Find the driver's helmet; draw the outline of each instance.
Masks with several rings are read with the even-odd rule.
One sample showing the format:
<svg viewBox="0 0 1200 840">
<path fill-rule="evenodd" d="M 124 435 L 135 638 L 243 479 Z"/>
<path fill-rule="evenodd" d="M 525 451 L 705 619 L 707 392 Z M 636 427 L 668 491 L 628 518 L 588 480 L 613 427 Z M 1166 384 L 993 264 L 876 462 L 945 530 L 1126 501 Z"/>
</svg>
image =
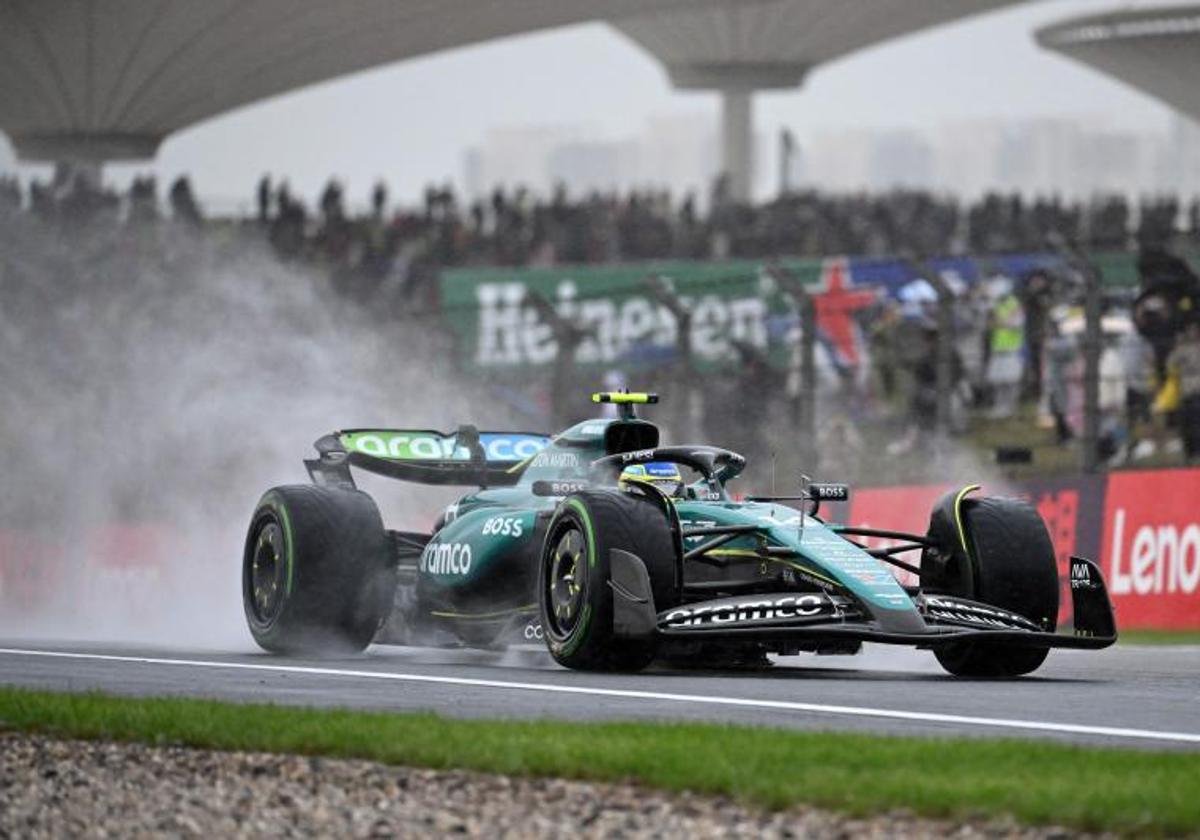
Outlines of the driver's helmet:
<svg viewBox="0 0 1200 840">
<path fill-rule="evenodd" d="M 618 481 L 623 486 L 630 482 L 639 482 L 651 484 L 669 497 L 678 497 L 682 495 L 683 487 L 683 478 L 676 464 L 667 462 L 648 462 L 650 463 L 630 465 L 623 470 Z"/>
</svg>

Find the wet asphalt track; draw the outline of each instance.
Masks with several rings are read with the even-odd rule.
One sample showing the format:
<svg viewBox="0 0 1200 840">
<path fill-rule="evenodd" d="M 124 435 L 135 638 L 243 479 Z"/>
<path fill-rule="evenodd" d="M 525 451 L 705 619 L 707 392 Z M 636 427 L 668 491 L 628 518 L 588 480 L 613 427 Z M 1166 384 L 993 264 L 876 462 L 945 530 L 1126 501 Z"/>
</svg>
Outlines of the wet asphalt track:
<svg viewBox="0 0 1200 840">
<path fill-rule="evenodd" d="M 258 653 L 122 645 L 0 640 L 0 684 L 71 691 L 99 690 L 134 695 L 171 695 L 316 706 L 334 706 L 397 711 L 432 710 L 448 716 L 512 718 L 687 720 L 776 726 L 809 730 L 863 731 L 926 736 L 1016 737 L 1139 748 L 1200 750 L 1200 647 L 1119 647 L 1099 652 L 1056 651 L 1033 677 L 1007 681 L 954 679 L 944 675 L 930 653 L 869 645 L 858 657 L 791 657 L 762 673 L 710 673 L 657 669 L 636 676 L 574 673 L 559 668 L 541 651 L 513 651 L 503 654 L 374 646 L 362 656 L 329 659 L 278 658 Z"/>
</svg>

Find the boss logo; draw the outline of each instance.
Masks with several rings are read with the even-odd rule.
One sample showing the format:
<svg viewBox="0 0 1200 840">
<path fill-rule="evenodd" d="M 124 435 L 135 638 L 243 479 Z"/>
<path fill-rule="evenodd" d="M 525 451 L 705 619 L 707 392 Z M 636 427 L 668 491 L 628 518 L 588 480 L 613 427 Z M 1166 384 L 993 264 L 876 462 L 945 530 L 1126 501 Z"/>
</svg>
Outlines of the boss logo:
<svg viewBox="0 0 1200 840">
<path fill-rule="evenodd" d="M 587 480 L 539 480 L 533 482 L 531 489 L 534 495 L 544 497 L 548 496 L 555 497 L 561 497 L 581 492 L 588 489 L 591 485 Z"/>
<path fill-rule="evenodd" d="M 849 489 L 847 485 L 841 484 L 812 484 L 809 488 L 809 492 L 812 498 L 824 501 L 847 501 L 849 498 Z"/>
<path fill-rule="evenodd" d="M 520 537 L 523 532 L 523 524 L 521 518 L 507 517 L 494 517 L 485 521 L 481 533 L 485 535 L 491 535 Z"/>
</svg>

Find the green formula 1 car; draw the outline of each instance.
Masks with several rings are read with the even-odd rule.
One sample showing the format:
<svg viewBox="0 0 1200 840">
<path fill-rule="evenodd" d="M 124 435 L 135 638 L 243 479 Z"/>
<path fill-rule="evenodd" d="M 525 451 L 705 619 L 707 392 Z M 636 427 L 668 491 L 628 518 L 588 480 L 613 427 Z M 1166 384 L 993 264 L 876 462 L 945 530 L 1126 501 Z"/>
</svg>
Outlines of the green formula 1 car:
<svg viewBox="0 0 1200 840">
<path fill-rule="evenodd" d="M 1080 557 L 1071 559 L 1072 633 L 1056 633 L 1060 591 L 1054 552 L 1043 522 L 1028 502 L 971 495 L 973 486 L 947 495 L 933 508 L 926 534 L 903 534 L 832 524 L 818 517 L 821 502 L 846 500 L 846 486 L 803 481 L 795 496 L 736 500 L 727 489 L 746 465 L 740 454 L 707 445 L 659 446 L 659 428 L 635 415 L 635 405 L 657 402 L 653 394 L 595 394 L 595 402 L 616 404 L 620 416 L 581 422 L 552 438 L 526 433 L 481 432 L 468 425 L 451 434 L 389 430 L 346 430 L 317 440 L 318 458 L 305 462 L 314 484 L 272 488 L 263 496 L 251 520 L 244 553 L 242 590 L 249 629 L 262 648 L 279 653 L 364 649 L 369 643 L 496 648 L 516 643 L 545 645 L 558 663 L 574 669 L 636 671 L 659 657 L 692 665 L 765 662 L 767 654 L 855 653 L 864 641 L 926 647 L 954 675 L 1018 676 L 1039 668 L 1051 647 L 1102 648 L 1117 640 L 1112 608 L 1097 565 Z M 387 530 L 374 499 L 355 487 L 351 467 L 414 483 L 477 487 L 448 507 L 429 534 Z M 869 549 L 860 541 L 868 536 L 903 540 L 889 549 Z M 898 566 L 918 576 L 919 586 L 902 586 L 890 570 Z"/>
</svg>

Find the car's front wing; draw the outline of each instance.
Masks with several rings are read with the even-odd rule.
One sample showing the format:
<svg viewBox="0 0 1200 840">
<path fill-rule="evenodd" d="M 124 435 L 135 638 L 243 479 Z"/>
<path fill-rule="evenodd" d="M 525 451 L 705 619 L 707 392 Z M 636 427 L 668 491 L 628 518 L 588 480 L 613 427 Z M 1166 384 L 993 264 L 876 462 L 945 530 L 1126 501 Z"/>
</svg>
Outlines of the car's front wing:
<svg viewBox="0 0 1200 840">
<path fill-rule="evenodd" d="M 848 596 L 823 592 L 779 592 L 737 596 L 690 603 L 656 613 L 644 564 L 634 555 L 614 549 L 610 557 L 614 595 L 614 629 L 618 636 L 636 638 L 745 640 L 786 644 L 802 641 L 865 641 L 932 648 L 967 640 L 1031 647 L 1102 648 L 1115 643 L 1117 636 L 1112 607 L 1099 569 L 1090 561 L 1078 558 L 1071 559 L 1071 585 L 1074 619 L 1071 633 L 1047 632 L 1024 616 L 990 605 L 952 596 L 917 593 L 912 599 L 925 627 L 919 632 L 886 631 L 870 612 Z"/>
</svg>

